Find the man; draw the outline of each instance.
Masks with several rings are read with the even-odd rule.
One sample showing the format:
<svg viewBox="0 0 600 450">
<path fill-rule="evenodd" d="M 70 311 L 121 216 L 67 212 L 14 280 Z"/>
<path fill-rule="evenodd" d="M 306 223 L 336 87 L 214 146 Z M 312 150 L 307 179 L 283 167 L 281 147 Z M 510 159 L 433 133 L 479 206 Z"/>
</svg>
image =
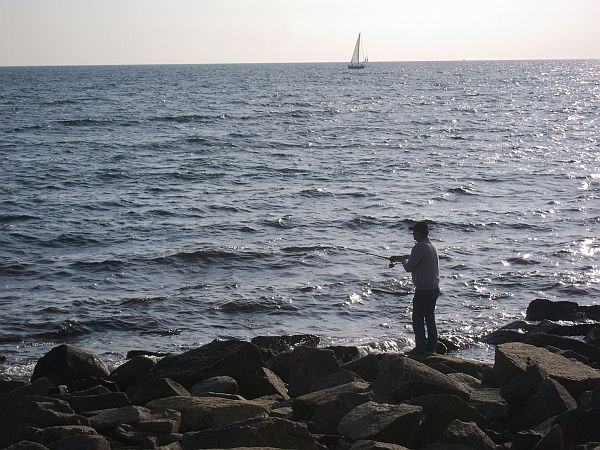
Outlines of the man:
<svg viewBox="0 0 600 450">
<path fill-rule="evenodd" d="M 436 248 L 428 238 L 429 230 L 427 223 L 423 222 L 417 222 L 410 229 L 416 242 L 410 255 L 400 256 L 393 256 L 389 258 L 391 263 L 400 261 L 406 271 L 411 273 L 415 291 L 413 299 L 413 306 L 412 319 L 415 336 L 415 348 L 409 353 L 419 355 L 434 354 L 436 349 L 438 337 L 434 311 L 439 292 L 439 272 L 438 265 L 439 261 Z M 427 339 L 425 333 L 425 323 L 427 328 Z"/>
</svg>

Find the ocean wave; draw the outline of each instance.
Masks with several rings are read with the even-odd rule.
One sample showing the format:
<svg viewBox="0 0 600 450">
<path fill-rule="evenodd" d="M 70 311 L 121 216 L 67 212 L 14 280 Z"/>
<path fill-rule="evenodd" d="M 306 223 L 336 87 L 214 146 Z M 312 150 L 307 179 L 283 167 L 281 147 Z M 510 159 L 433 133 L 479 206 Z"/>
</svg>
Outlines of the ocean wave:
<svg viewBox="0 0 600 450">
<path fill-rule="evenodd" d="M 41 218 L 37 216 L 28 214 L 0 214 L 0 223 L 20 222 L 24 221 L 35 220 L 40 220 Z"/>
<path fill-rule="evenodd" d="M 225 114 L 217 115 L 193 114 L 180 114 L 182 115 L 177 115 L 155 116 L 148 119 L 151 121 L 167 122 L 182 123 L 211 123 L 218 120 L 223 120 L 228 119 L 231 117 Z"/>
<path fill-rule="evenodd" d="M 254 301 L 238 300 L 229 301 L 219 306 L 218 309 L 223 312 L 232 314 L 245 313 L 273 312 L 284 311 L 297 311 L 298 308 L 288 303 L 282 302 L 274 302 L 263 298 L 263 300 Z"/>
<path fill-rule="evenodd" d="M 53 330 L 39 333 L 32 335 L 33 338 L 41 339 L 62 340 L 66 340 L 80 337 L 85 335 L 89 335 L 92 331 L 86 326 L 76 321 L 69 320 L 56 326 L 59 328 Z"/>
<path fill-rule="evenodd" d="M 201 262 L 212 263 L 218 263 L 220 262 L 229 263 L 237 261 L 245 261 L 249 260 L 262 259 L 268 256 L 264 253 L 247 251 L 227 250 L 218 250 L 213 249 L 209 250 L 201 250 L 185 252 L 178 252 L 173 254 L 152 259 L 153 262 L 162 264 L 166 263 L 169 264 L 174 262 L 195 263 Z"/>
<path fill-rule="evenodd" d="M 52 247 L 77 246 L 81 246 L 91 244 L 97 244 L 102 242 L 94 238 L 77 233 L 62 233 L 62 234 L 45 242 L 45 246 Z"/>
<path fill-rule="evenodd" d="M 122 270 L 127 264 L 125 261 L 118 259 L 105 259 L 107 260 L 95 261 L 77 261 L 70 264 L 70 268 L 74 270 L 89 271 L 102 271 L 113 272 Z"/>
<path fill-rule="evenodd" d="M 81 119 L 69 119 L 59 120 L 53 123 L 69 127 L 86 126 L 98 126 L 105 125 L 109 123 L 113 123 L 113 119 L 98 119 L 85 118 Z"/>
</svg>

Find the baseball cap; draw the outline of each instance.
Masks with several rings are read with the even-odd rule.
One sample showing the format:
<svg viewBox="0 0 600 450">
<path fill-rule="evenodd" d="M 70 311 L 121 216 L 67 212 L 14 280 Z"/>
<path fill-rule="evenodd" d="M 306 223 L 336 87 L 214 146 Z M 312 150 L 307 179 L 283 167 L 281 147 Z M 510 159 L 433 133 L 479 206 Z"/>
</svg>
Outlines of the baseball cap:
<svg viewBox="0 0 600 450">
<path fill-rule="evenodd" d="M 414 225 L 409 227 L 409 230 L 414 230 L 426 235 L 429 233 L 429 229 L 427 223 L 422 221 L 418 222 L 417 221 Z"/>
</svg>

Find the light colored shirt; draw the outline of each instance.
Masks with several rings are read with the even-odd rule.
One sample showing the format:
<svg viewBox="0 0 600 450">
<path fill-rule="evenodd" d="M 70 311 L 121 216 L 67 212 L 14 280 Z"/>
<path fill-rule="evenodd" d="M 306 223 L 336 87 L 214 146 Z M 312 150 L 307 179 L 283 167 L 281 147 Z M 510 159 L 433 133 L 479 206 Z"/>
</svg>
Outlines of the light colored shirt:
<svg viewBox="0 0 600 450">
<path fill-rule="evenodd" d="M 412 280 L 416 290 L 432 290 L 439 287 L 439 260 L 436 248 L 431 242 L 429 238 L 424 238 L 416 242 L 412 249 L 409 259 L 402 262 L 404 268 L 407 272 L 411 272 Z"/>
</svg>

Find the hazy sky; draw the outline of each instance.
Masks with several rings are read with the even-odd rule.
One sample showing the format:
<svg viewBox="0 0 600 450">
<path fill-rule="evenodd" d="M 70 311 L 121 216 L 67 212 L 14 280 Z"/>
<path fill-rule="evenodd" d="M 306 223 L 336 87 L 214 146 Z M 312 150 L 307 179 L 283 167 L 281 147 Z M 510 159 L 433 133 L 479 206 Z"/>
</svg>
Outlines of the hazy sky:
<svg viewBox="0 0 600 450">
<path fill-rule="evenodd" d="M 357 34 L 362 31 L 366 51 L 371 61 L 496 59 L 600 58 L 600 0 L 230 0 L 0 0 L 0 65 L 131 64 L 166 63 L 292 62 L 349 61 Z"/>
</svg>

